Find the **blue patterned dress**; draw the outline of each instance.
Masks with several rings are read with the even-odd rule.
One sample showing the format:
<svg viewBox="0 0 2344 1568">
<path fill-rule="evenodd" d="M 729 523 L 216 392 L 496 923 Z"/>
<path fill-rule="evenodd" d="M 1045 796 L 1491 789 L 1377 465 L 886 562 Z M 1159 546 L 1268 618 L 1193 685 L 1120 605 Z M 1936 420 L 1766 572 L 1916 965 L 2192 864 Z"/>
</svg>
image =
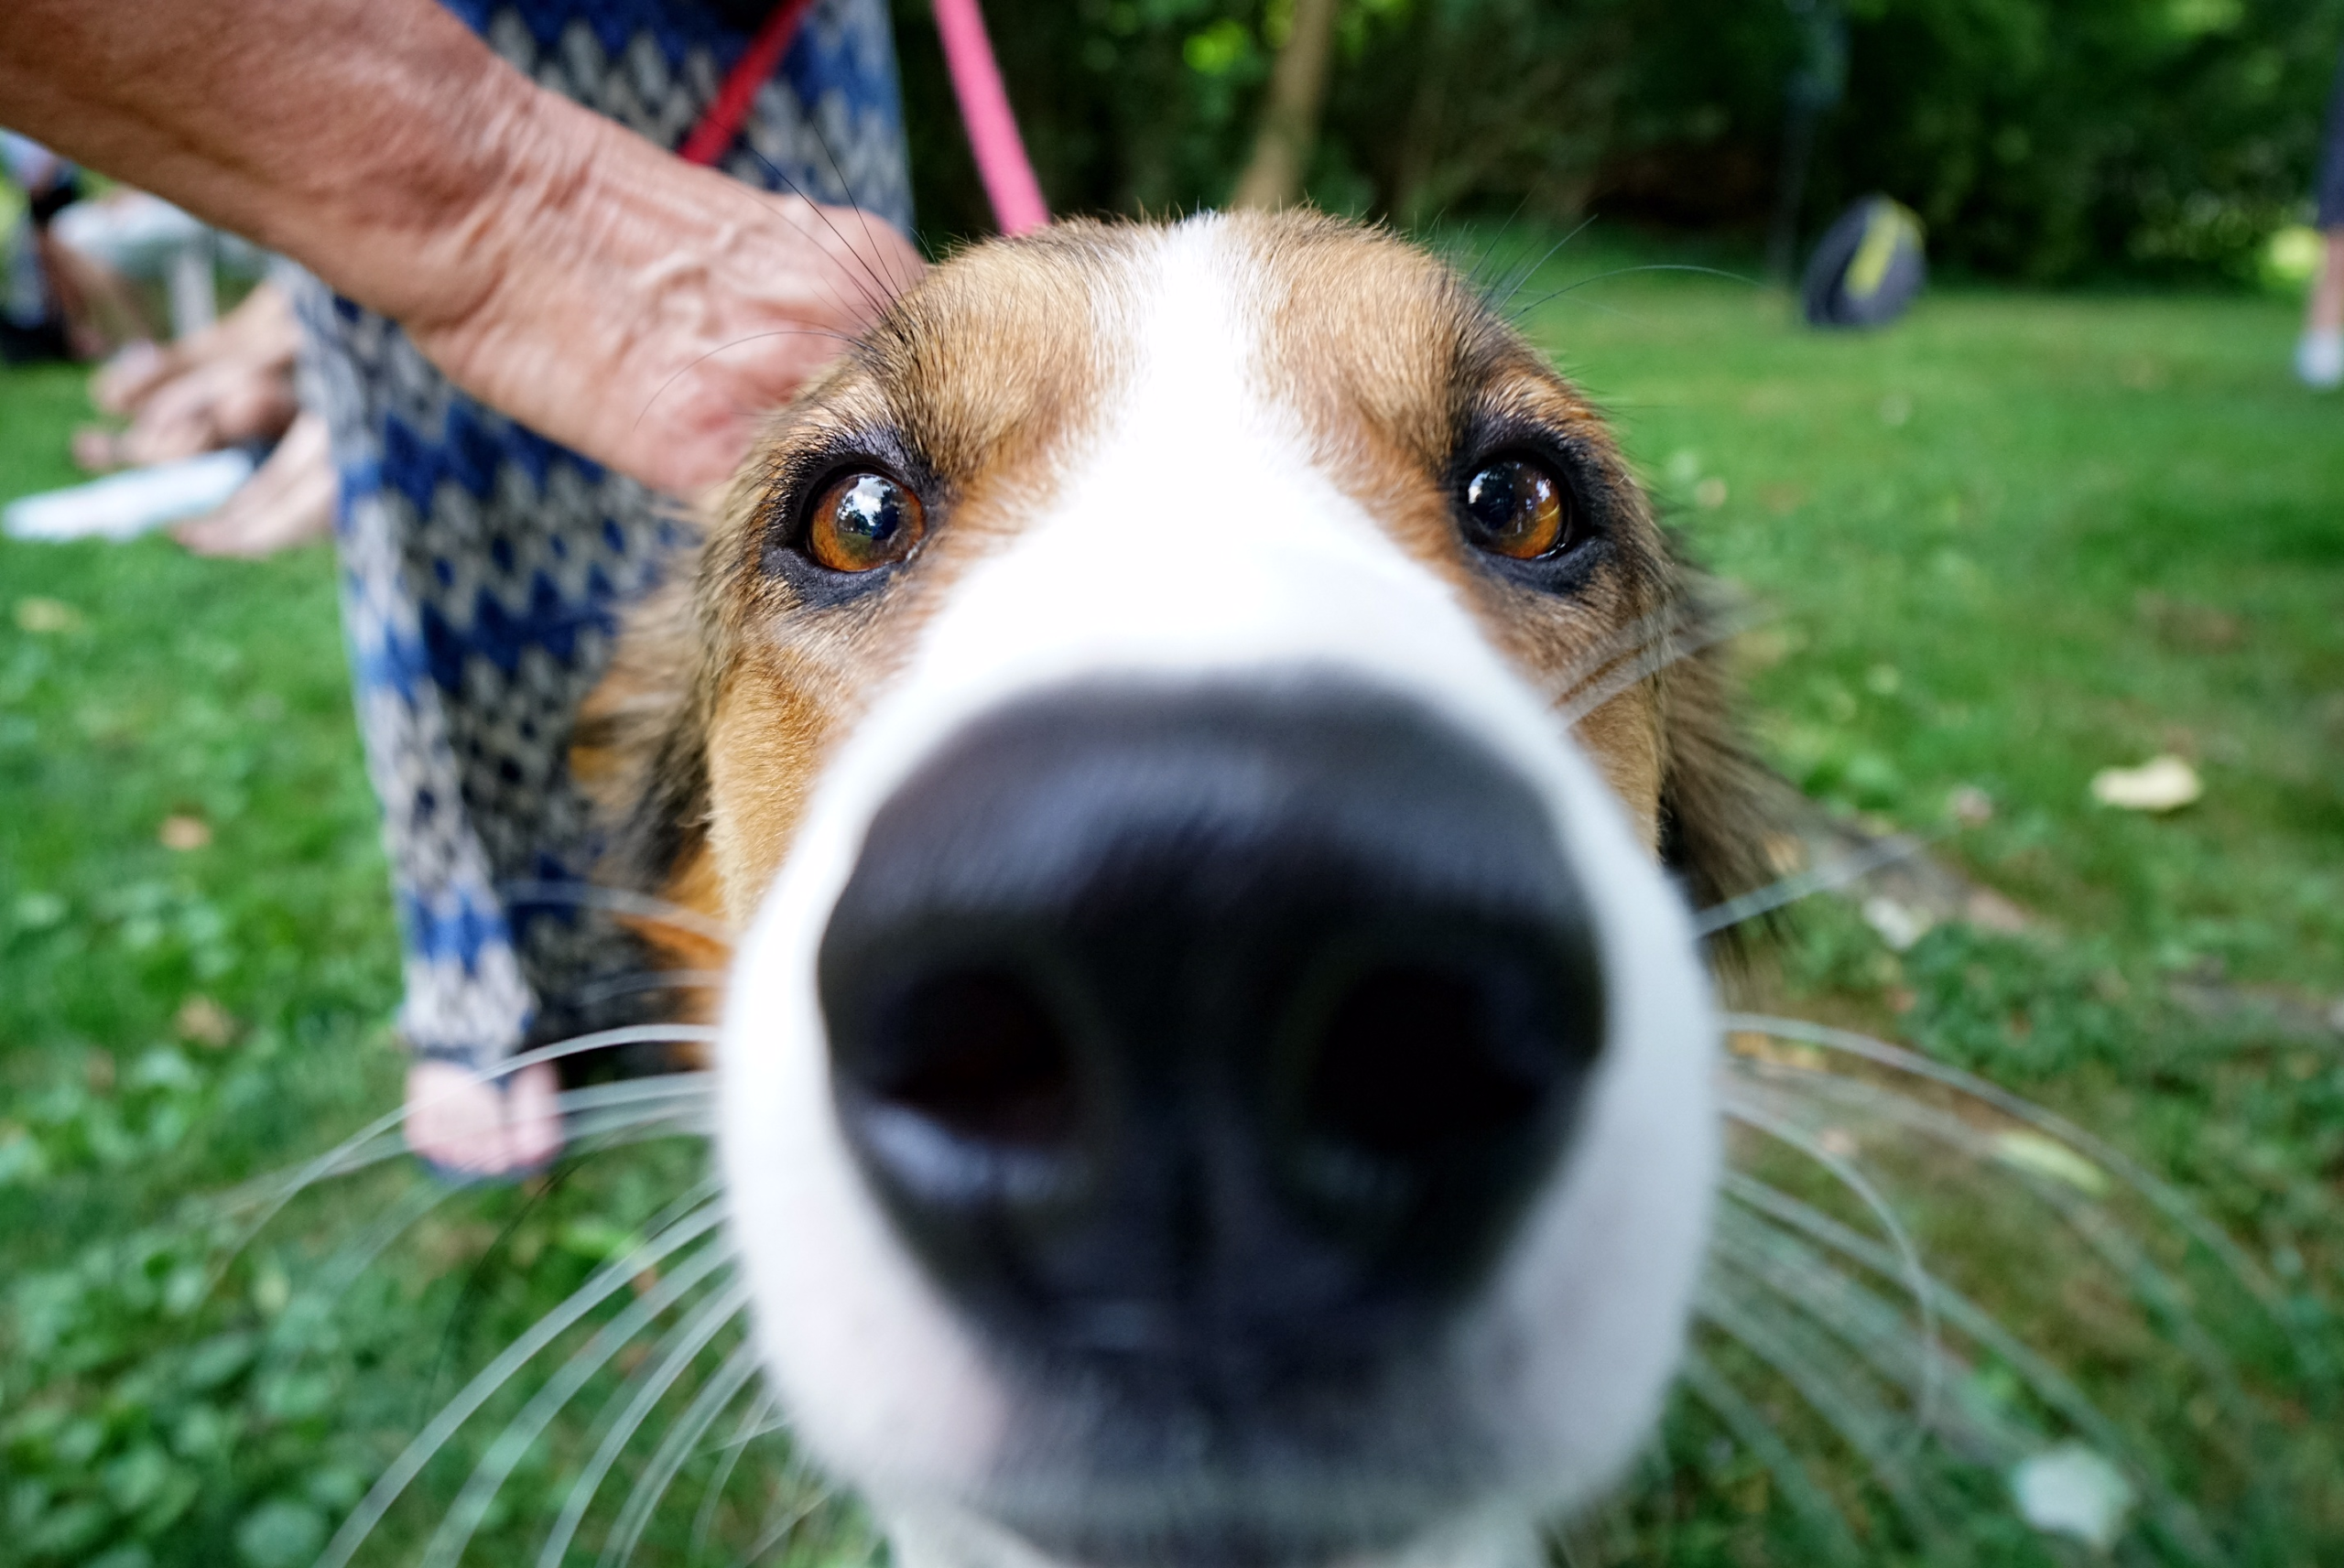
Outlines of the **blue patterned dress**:
<svg viewBox="0 0 2344 1568">
<path fill-rule="evenodd" d="M 566 756 L 576 710 L 606 665 L 621 608 L 657 579 L 678 534 L 671 503 L 488 410 L 450 385 L 392 323 L 303 278 L 293 285 L 308 336 L 307 395 L 328 417 L 341 490 L 337 518 L 345 627 L 370 776 L 381 804 L 405 952 L 400 1033 L 421 1054 L 485 1065 L 517 1049 L 635 1015 L 643 998 L 627 981 L 643 962 L 632 939 L 593 911 L 542 887 L 582 880 L 595 855 L 589 810 L 569 777 Z M 732 0 L 448 0 L 497 52 L 533 79 L 672 149 L 686 138 L 763 17 L 765 5 Z M 908 232 L 910 216 L 897 81 L 884 0 L 822 0 L 810 11 L 721 168 L 749 184 L 860 206 Z"/>
</svg>

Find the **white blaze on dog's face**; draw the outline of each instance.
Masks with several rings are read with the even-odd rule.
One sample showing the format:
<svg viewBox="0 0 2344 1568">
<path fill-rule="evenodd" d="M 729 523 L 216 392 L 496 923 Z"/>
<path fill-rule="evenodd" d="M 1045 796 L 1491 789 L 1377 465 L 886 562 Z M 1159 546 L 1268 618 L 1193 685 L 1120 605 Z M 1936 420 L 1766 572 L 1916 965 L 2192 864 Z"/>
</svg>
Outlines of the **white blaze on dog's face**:
<svg viewBox="0 0 2344 1568">
<path fill-rule="evenodd" d="M 1077 227 L 980 249 L 940 268 L 778 422 L 709 549 L 688 631 L 696 671 L 642 816 L 670 891 L 718 905 L 741 931 L 719 1051 L 722 1162 L 766 1364 L 800 1442 L 873 1500 L 911 1561 L 1196 1564 L 1503 1560 L 1606 1484 L 1645 1437 L 1679 1348 L 1714 1177 L 1709 1000 L 1687 919 L 1655 852 L 1701 792 L 1690 699 L 1646 681 L 1564 732 L 1554 690 L 1680 591 L 1640 497 L 1592 412 L 1443 267 L 1393 238 L 1320 220 L 1203 217 L 1168 229 Z"/>
</svg>

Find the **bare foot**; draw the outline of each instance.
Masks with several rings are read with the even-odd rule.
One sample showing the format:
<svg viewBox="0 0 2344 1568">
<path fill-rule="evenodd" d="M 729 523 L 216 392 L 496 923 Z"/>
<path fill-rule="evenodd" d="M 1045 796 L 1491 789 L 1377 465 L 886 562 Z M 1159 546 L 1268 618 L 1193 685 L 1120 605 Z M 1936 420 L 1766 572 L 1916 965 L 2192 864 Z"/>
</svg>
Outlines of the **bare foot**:
<svg viewBox="0 0 2344 1568">
<path fill-rule="evenodd" d="M 543 1167 L 560 1151 L 563 1134 L 558 1105 L 559 1083 L 552 1065 L 540 1063 L 500 1078 L 484 1077 L 455 1063 L 418 1060 L 410 1068 L 407 1082 L 405 1135 L 410 1151 L 445 1172 L 465 1177 L 495 1177 L 525 1173 Z"/>
<path fill-rule="evenodd" d="M 257 558 L 326 537 L 331 531 L 337 488 L 323 416 L 306 411 L 295 420 L 266 461 L 217 512 L 173 529 L 173 536 L 192 552 L 206 556 Z"/>
</svg>

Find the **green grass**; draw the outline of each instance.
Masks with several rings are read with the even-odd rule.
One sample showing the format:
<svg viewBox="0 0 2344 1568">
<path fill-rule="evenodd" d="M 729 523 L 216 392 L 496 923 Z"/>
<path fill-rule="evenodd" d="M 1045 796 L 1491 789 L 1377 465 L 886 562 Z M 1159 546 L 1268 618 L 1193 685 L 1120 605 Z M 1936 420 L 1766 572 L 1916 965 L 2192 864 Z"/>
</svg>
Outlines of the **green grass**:
<svg viewBox="0 0 2344 1568">
<path fill-rule="evenodd" d="M 2314 1339 L 2339 1343 L 2318 1304 L 2344 1286 L 2344 1042 L 2291 1021 L 2344 991 L 2344 404 L 2304 395 L 2285 376 L 2293 308 L 2269 298 L 1942 294 L 1891 333 L 1825 339 L 1794 329 L 1775 296 L 1666 273 L 1614 278 L 1536 308 L 1531 328 L 1602 401 L 1695 550 L 1770 614 L 1747 644 L 1760 732 L 1782 769 L 1829 806 L 1936 831 L 1958 786 L 1985 791 L 1992 820 L 1948 836 L 1941 852 L 2038 916 L 2020 939 L 1948 927 L 1894 955 L 1843 907 L 1820 907 L 1753 982 L 1785 1007 L 1889 1033 L 2057 1107 L 2177 1183 L 2279 1281 Z M 332 559 L 316 549 L 259 565 L 201 562 L 154 539 L 125 546 L 0 545 L 0 1529 L 30 1563 L 293 1564 L 469 1371 L 607 1258 L 689 1178 L 687 1151 L 599 1160 L 548 1192 L 468 1195 L 434 1212 L 388 1267 L 326 1306 L 304 1294 L 321 1260 L 410 1186 L 396 1170 L 329 1186 L 244 1249 L 188 1202 L 317 1152 L 395 1100 L 396 954 L 335 621 Z M 1764 1469 L 1720 1454 L 1684 1416 L 1603 1561 L 1807 1562 Z M 2077 1291 L 2024 1314 L 2032 1280 L 1998 1217 L 1929 1211 L 1931 1245 L 1989 1280 L 2113 1410 L 2138 1426 L 2206 1424 L 2189 1379 Z M 63 440 L 82 410 L 79 375 L 0 373 L 0 498 L 70 480 Z M 2291 1483 L 2335 1459 L 2320 1429 L 2337 1417 L 2251 1326 L 2208 1306 L 2277 1433 L 2272 1473 Z M 2203 1494 L 2247 1561 L 2306 1562 L 2344 1549 L 2344 1501 L 2314 1480 L 2266 1515 L 2209 1481 Z M 2208 797 L 2170 818 L 2114 814 L 2089 800 L 2092 773 L 2171 749 L 2197 760 Z M 577 1422 L 532 1452 L 483 1540 L 523 1561 L 590 1433 Z M 411 1550 L 461 1482 L 469 1462 L 435 1465 L 388 1539 Z M 1968 1547 L 1981 1562 L 2032 1560 L 1991 1491 L 1979 1493 Z M 851 1518 L 827 1515 L 789 1551 L 808 1562 L 862 1550 Z M 1564 252 L 1526 297 L 1622 260 L 1581 245 Z M 210 844 L 175 851 L 157 838 L 169 817 L 204 823 Z M 234 1021 L 228 1044 L 204 1044 L 201 998 Z M 737 1547 L 758 1525 L 746 1503 L 717 1522 Z M 2191 1008 L 2219 977 L 2241 1006 Z"/>
<path fill-rule="evenodd" d="M 2003 891 L 2171 968 L 2213 959 L 2240 979 L 2344 992 L 2344 406 L 2306 395 L 2284 373 L 2295 319 L 2286 304 L 2256 298 L 2072 298 L 1969 295 L 1928 300 L 1897 330 L 1872 338 L 1796 331 L 1776 301 L 1707 279 L 1666 276 L 1615 279 L 1576 296 L 1629 317 L 1555 302 L 1536 314 L 1536 331 L 1611 409 L 1701 555 L 1780 613 L 1776 636 L 1758 640 L 1781 661 L 1755 683 L 1774 755 L 1811 792 L 1926 825 L 1957 784 L 1983 786 L 2002 809 L 1961 853 Z M 2196 758 L 2208 784 L 2204 805 L 2169 822 L 2096 809 L 2086 793 L 2092 772 L 2163 751 Z M 1693 500 L 1702 476 L 1724 480 L 1727 500 L 1712 514 Z"/>
</svg>

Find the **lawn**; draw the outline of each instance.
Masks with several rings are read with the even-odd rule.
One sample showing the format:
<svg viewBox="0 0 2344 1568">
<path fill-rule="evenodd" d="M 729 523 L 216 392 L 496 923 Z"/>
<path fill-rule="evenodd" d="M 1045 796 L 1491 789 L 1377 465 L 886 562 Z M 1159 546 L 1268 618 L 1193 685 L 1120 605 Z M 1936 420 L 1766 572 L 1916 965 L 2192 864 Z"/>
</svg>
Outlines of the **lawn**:
<svg viewBox="0 0 2344 1568">
<path fill-rule="evenodd" d="M 1926 1252 L 2072 1376 L 2193 1515 L 2176 1524 L 2145 1505 L 2117 1561 L 2306 1562 L 2344 1555 L 2331 1397 L 2315 1362 L 2344 1348 L 2326 1308 L 2344 1287 L 2344 1032 L 2321 1021 L 2344 995 L 2344 410 L 2285 378 L 2294 307 L 2258 297 L 2060 297 L 1948 289 L 1880 336 L 1811 336 L 1764 290 L 1684 273 L 1636 273 L 1542 297 L 1634 257 L 1580 241 L 1525 287 L 1529 329 L 1603 402 L 1692 550 L 1750 598 L 1759 626 L 1742 642 L 1763 749 L 1827 812 L 1934 835 L 1936 855 L 2027 913 L 2022 934 L 1943 925 L 1894 951 L 1847 903 L 1822 900 L 1737 985 L 1756 1004 L 1890 1036 L 2072 1117 L 2174 1186 L 2238 1248 L 2228 1262 L 2083 1165 L 1926 1162 L 1842 1105 L 1816 1136 L 1873 1163 Z M 616 1258 L 693 1179 L 693 1149 L 677 1141 L 583 1161 L 539 1189 L 461 1195 L 431 1209 L 370 1269 L 371 1221 L 427 1192 L 396 1162 L 327 1184 L 273 1220 L 252 1244 L 213 1197 L 327 1148 L 394 1101 L 396 955 L 336 629 L 331 556 L 314 549 L 258 565 L 201 562 L 154 539 L 127 546 L 0 545 L 0 1499 L 11 1552 L 31 1563 L 283 1565 L 305 1562 L 401 1445 L 501 1346 Z M 1574 1562 L 1811 1563 L 1834 1530 L 1865 1561 L 2092 1561 L 2014 1524 L 1995 1462 L 1936 1441 L 1923 1503 L 1909 1506 L 1855 1411 L 1812 1419 L 1773 1386 L 1828 1352 L 1705 1344 L 1706 1367 L 1751 1392 L 1738 1427 L 1719 1400 L 1688 1400 L 1620 1508 L 1574 1544 Z M 850 1510 L 817 1508 L 776 1440 L 727 1448 L 728 1417 L 646 1540 L 650 1561 L 686 1562 L 696 1531 L 741 1552 L 777 1521 L 788 1560 L 860 1558 L 868 1541 Z M 581 1411 L 516 1454 L 515 1479 L 485 1512 L 474 1561 L 531 1560 L 611 1398 L 654 1397 L 662 1349 L 581 1371 Z M 0 498 L 70 479 L 63 440 L 82 410 L 78 375 L 0 373 Z M 1954 1367 L 1958 1426 L 2072 1435 L 2009 1347 Z M 412 1557 L 527 1386 L 500 1393 L 392 1515 L 375 1549 Z M 2094 805 L 2092 774 L 2167 752 L 2190 759 L 2207 783 L 2202 803 L 2162 817 Z M 1809 1056 L 1737 1040 L 1758 1088 L 1813 1074 Z M 595 1322 L 665 1301 L 647 1271 L 556 1347 L 566 1355 Z M 2024 1205 L 2065 1191 L 2067 1242 L 2035 1235 Z M 1940 1112 L 2023 1153 L 1965 1099 Z M 627 1488 L 614 1484 L 580 1540 L 595 1546 Z M 656 1434 L 621 1451 L 621 1475 L 655 1463 Z"/>
</svg>

